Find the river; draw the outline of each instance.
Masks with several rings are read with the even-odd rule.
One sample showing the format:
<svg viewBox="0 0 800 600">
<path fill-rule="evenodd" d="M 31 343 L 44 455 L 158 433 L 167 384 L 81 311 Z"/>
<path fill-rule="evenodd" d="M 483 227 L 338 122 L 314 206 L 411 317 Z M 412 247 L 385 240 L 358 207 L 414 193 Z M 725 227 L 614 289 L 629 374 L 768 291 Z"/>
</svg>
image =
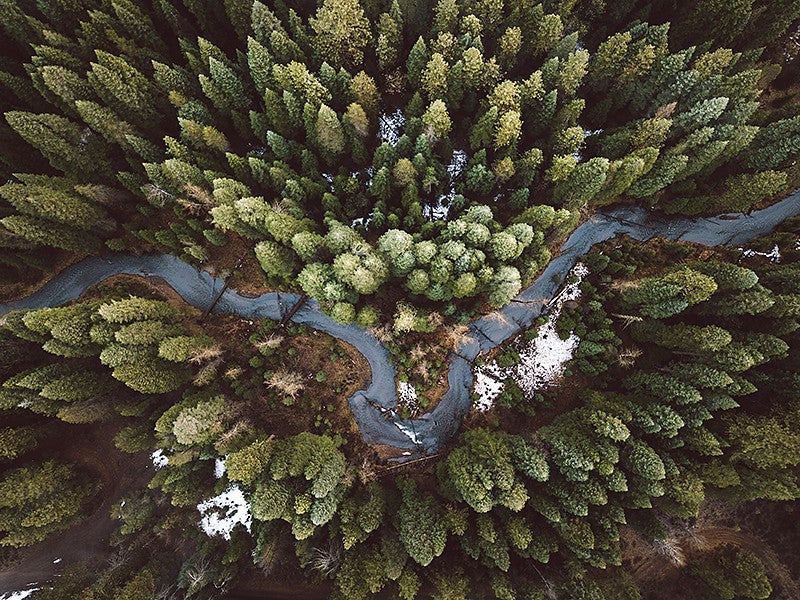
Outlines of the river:
<svg viewBox="0 0 800 600">
<path fill-rule="evenodd" d="M 475 358 L 529 327 L 559 290 L 566 274 L 592 245 L 623 234 L 644 241 L 654 237 L 699 243 L 708 246 L 738 246 L 770 232 L 785 219 L 800 214 L 800 194 L 799 190 L 785 199 L 767 208 L 747 215 L 739 213 L 697 218 L 669 217 L 635 206 L 625 205 L 610 207 L 598 212 L 574 231 L 541 275 L 498 313 L 470 322 L 465 343 L 449 357 L 448 389 L 434 409 L 416 419 L 399 419 L 393 410 L 396 404 L 396 374 L 387 349 L 371 334 L 354 324 L 341 325 L 323 313 L 314 299 L 307 301 L 291 320 L 312 327 L 354 346 L 368 360 L 371 370 L 371 385 L 349 397 L 349 406 L 367 444 L 394 446 L 412 457 L 437 452 L 458 430 L 462 419 L 470 410 L 470 390 L 473 379 L 471 364 Z M 223 286 L 223 282 L 171 255 L 161 254 L 137 256 L 122 253 L 99 257 L 90 257 L 65 269 L 32 295 L 0 306 L 0 315 L 16 309 L 55 306 L 77 298 L 87 289 L 116 274 L 162 278 L 191 305 L 205 311 Z M 301 297 L 295 293 L 271 292 L 255 297 L 247 297 L 227 288 L 214 308 L 214 312 L 234 314 L 247 319 L 281 319 Z"/>
</svg>

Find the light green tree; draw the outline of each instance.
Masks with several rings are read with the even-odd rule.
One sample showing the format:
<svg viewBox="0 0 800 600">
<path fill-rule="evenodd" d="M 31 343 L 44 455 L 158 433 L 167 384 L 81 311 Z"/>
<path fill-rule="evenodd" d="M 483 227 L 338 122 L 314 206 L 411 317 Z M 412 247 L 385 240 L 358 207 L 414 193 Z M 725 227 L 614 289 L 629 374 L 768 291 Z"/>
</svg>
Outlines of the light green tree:
<svg viewBox="0 0 800 600">
<path fill-rule="evenodd" d="M 309 19 L 309 24 L 316 34 L 314 38 L 315 48 L 324 59 L 333 66 L 355 67 L 362 64 L 365 49 L 372 39 L 370 25 L 358 0 L 324 0 L 314 16 Z"/>
</svg>

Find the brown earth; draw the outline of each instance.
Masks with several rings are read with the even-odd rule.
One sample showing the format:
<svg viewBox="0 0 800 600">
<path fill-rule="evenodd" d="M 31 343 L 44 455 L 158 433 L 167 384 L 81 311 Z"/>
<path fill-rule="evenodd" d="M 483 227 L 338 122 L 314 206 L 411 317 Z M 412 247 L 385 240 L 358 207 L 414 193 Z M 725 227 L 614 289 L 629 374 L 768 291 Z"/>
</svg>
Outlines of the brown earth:
<svg viewBox="0 0 800 600">
<path fill-rule="evenodd" d="M 95 476 L 101 485 L 94 502 L 83 517 L 67 530 L 53 535 L 40 544 L 14 552 L 11 560 L 0 566 L 0 593 L 28 588 L 33 583 L 41 584 L 64 572 L 70 566 L 104 561 L 110 556 L 109 537 L 118 524 L 110 515 L 111 507 L 130 491 L 146 487 L 155 471 L 147 453 L 126 454 L 118 450 L 113 443 L 113 437 L 121 424 L 120 420 L 115 422 L 70 427 L 66 429 L 72 437 L 70 444 L 59 444 L 64 447 L 58 458 L 66 462 L 71 462 Z"/>
</svg>

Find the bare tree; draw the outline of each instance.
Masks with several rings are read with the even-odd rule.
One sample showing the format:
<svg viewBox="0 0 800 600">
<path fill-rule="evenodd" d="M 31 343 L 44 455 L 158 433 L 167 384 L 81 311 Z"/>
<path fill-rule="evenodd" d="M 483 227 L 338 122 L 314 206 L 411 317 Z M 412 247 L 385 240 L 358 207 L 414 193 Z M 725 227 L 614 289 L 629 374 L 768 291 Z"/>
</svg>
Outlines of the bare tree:
<svg viewBox="0 0 800 600">
<path fill-rule="evenodd" d="M 301 374 L 296 372 L 291 372 L 284 369 L 280 369 L 272 373 L 272 374 L 266 381 L 267 386 L 276 389 L 284 394 L 289 396 L 293 399 L 296 399 L 297 395 L 304 389 L 305 385 Z"/>
</svg>

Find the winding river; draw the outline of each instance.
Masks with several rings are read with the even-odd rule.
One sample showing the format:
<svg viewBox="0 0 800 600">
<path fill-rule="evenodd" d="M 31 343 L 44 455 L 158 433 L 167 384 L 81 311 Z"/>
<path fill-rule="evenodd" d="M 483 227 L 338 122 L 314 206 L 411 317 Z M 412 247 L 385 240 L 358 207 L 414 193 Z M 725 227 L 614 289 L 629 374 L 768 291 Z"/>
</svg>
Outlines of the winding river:
<svg viewBox="0 0 800 600">
<path fill-rule="evenodd" d="M 433 410 L 416 419 L 399 419 L 393 410 L 396 404 L 396 372 L 391 363 L 388 350 L 373 336 L 359 326 L 339 324 L 323 313 L 315 300 L 310 300 L 292 317 L 292 321 L 315 328 L 352 345 L 367 359 L 371 368 L 371 384 L 349 398 L 349 406 L 367 444 L 393 446 L 411 457 L 435 452 L 457 432 L 462 419 L 470 409 L 470 390 L 473 379 L 471 364 L 475 358 L 529 327 L 560 288 L 563 278 L 592 245 L 623 234 L 644 241 L 654 237 L 699 243 L 708 246 L 738 246 L 770 232 L 785 219 L 800 214 L 800 194 L 799 190 L 779 203 L 747 215 L 740 213 L 698 218 L 668 217 L 634 206 L 611 207 L 597 213 L 574 231 L 542 274 L 498 313 L 470 322 L 465 343 L 449 357 L 448 390 Z M 127 274 L 145 277 L 156 276 L 164 280 L 190 304 L 202 310 L 207 309 L 224 283 L 169 254 L 141 256 L 116 254 L 108 256 L 88 258 L 64 270 L 33 295 L 0 306 L 0 315 L 16 309 L 54 306 L 77 298 L 87 289 L 114 275 Z M 228 288 L 214 308 L 214 312 L 235 314 L 246 319 L 281 319 L 299 299 L 298 294 L 271 292 L 250 299 Z"/>
</svg>

